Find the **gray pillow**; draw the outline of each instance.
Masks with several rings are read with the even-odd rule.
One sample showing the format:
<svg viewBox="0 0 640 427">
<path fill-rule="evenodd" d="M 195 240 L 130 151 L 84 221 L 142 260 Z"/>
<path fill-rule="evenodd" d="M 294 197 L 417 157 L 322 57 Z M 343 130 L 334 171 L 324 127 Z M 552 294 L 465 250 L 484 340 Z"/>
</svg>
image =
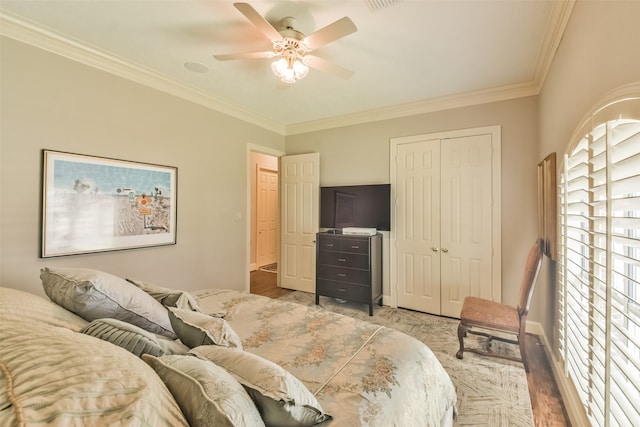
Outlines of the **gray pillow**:
<svg viewBox="0 0 640 427">
<path fill-rule="evenodd" d="M 227 372 L 222 368 L 210 362 L 202 360 L 192 356 L 165 356 L 158 358 L 148 355 L 142 355 L 143 360 L 152 367 L 167 386 L 178 403 L 189 423 L 193 427 L 226 426 L 243 427 L 247 426 L 256 427 L 264 426 L 259 413 L 253 402 L 243 387 Z"/>
<path fill-rule="evenodd" d="M 175 332 L 183 343 L 191 348 L 203 345 L 217 345 L 227 347 L 243 348 L 241 339 L 224 318 L 212 317 L 202 313 L 170 307 L 168 307 L 170 322 Z"/>
<path fill-rule="evenodd" d="M 166 288 L 138 280 L 126 279 L 128 281 L 144 291 L 166 307 L 174 307 L 198 312 L 202 312 L 197 303 L 196 299 L 189 293 L 185 291 Z"/>
<path fill-rule="evenodd" d="M 152 297 L 140 289 L 125 280 L 110 274 L 96 270 L 81 268 L 43 268 L 40 276 L 45 292 L 52 301 L 85 319 L 91 321 L 102 318 L 113 318 L 133 324 L 151 332 L 166 336 L 173 339 L 177 338 L 171 326 L 166 308 Z"/>
<path fill-rule="evenodd" d="M 332 419 L 331 415 L 325 414 L 315 397 L 300 380 L 279 365 L 254 354 L 240 350 L 208 345 L 195 348 L 188 352 L 204 360 L 208 360 L 224 368 L 236 378 L 246 389 L 254 401 L 267 427 L 297 427 L 312 426 Z"/>
<path fill-rule="evenodd" d="M 150 333 L 134 325 L 114 319 L 96 319 L 83 328 L 80 332 L 103 340 L 119 346 L 140 357 L 143 354 L 150 354 L 154 356 L 162 356 L 166 352 L 160 347 L 156 338 Z"/>
</svg>

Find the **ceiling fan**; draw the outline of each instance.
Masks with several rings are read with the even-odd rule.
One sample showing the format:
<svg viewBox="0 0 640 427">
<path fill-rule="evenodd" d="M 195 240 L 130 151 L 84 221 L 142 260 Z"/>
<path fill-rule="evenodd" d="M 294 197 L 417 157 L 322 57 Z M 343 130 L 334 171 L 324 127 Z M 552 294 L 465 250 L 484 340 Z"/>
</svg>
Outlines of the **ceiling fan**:
<svg viewBox="0 0 640 427">
<path fill-rule="evenodd" d="M 303 78 L 307 75 L 309 67 L 334 74 L 343 78 L 349 78 L 353 72 L 317 56 L 308 53 L 329 43 L 353 33 L 358 29 L 348 17 L 344 17 L 322 28 L 307 36 L 295 29 L 295 17 L 286 17 L 281 20 L 283 29 L 279 31 L 263 17 L 248 3 L 234 3 L 235 7 L 265 36 L 271 41 L 273 49 L 269 51 L 223 54 L 213 55 L 216 59 L 221 61 L 242 59 L 273 58 L 280 57 L 272 63 L 272 71 L 285 83 L 292 83 Z"/>
</svg>

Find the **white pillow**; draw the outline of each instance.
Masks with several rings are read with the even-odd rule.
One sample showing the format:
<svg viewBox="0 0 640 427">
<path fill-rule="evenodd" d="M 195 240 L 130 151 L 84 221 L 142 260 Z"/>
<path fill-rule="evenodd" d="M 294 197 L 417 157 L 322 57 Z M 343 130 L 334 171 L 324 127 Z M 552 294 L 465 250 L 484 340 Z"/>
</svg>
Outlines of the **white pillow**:
<svg viewBox="0 0 640 427">
<path fill-rule="evenodd" d="M 151 332 L 166 336 L 173 339 L 177 338 L 171 326 L 166 308 L 152 297 L 139 288 L 123 279 L 107 273 L 95 270 L 82 268 L 43 268 L 40 276 L 44 290 L 51 300 L 65 308 L 90 321 L 102 318 L 113 318 L 133 324 Z"/>
<path fill-rule="evenodd" d="M 170 356 L 154 357 L 146 354 L 141 357 L 152 367 L 167 386 L 180 406 L 185 416 L 192 427 L 226 426 L 242 427 L 249 426 L 254 427 L 264 426 L 259 413 L 251 399 L 243 387 L 227 372 L 222 368 L 208 361 L 201 360 L 192 356 Z"/>
<path fill-rule="evenodd" d="M 245 387 L 257 406 L 264 422 L 267 427 L 298 427 L 311 426 L 333 419 L 330 415 L 324 413 L 318 401 L 300 380 L 279 365 L 254 354 L 240 350 L 217 346 L 208 345 L 195 348 L 188 352 L 204 360 L 208 360 L 224 368 L 230 373 Z"/>
</svg>

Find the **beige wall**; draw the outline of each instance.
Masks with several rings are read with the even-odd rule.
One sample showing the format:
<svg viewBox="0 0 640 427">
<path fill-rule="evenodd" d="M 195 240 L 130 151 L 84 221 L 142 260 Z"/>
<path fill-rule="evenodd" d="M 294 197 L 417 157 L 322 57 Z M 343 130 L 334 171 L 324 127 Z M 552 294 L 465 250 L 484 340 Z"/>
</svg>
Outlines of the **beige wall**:
<svg viewBox="0 0 640 427">
<path fill-rule="evenodd" d="M 571 137 L 586 115 L 605 95 L 621 86 L 640 80 L 640 1 L 577 1 L 562 41 L 540 96 L 540 138 L 538 160 L 555 151 L 558 157 L 558 169 L 562 164 L 562 158 Z M 536 292 L 532 310 L 536 309 L 538 319 L 542 322 L 546 335 L 551 340 L 555 338 L 553 329 L 556 309 L 556 265 L 547 261 L 543 266 L 539 288 Z"/>
<path fill-rule="evenodd" d="M 504 301 L 515 305 L 527 252 L 537 235 L 536 205 L 536 177 L 538 129 L 538 106 L 537 97 L 528 97 L 509 101 L 499 102 L 414 116 L 292 136 L 287 137 L 286 149 L 288 154 L 311 152 L 320 152 L 320 185 L 390 183 L 390 139 L 396 137 L 494 125 L 501 125 L 502 129 L 502 279 L 502 292 Z M 388 258 L 383 265 L 388 266 Z"/>
<path fill-rule="evenodd" d="M 189 290 L 213 286 L 245 289 L 248 278 L 248 202 L 247 142 L 284 151 L 284 137 L 189 102 L 6 38 L 1 38 L 1 161 L 0 284 L 42 294 L 38 271 L 45 266 L 72 266 L 96 268 L 124 276 Z M 178 170 L 177 245 L 117 252 L 44 259 L 39 259 L 41 152 L 44 148 L 56 150 L 175 166 Z"/>
</svg>

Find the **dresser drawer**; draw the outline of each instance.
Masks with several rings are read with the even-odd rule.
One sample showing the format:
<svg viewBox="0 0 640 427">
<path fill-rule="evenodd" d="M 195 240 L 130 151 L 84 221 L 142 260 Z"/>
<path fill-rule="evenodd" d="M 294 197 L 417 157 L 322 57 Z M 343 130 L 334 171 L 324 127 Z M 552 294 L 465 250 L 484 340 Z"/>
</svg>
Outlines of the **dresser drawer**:
<svg viewBox="0 0 640 427">
<path fill-rule="evenodd" d="M 323 235 L 319 237 L 319 249 L 321 250 L 367 254 L 369 253 L 369 240 L 367 239 L 349 238 Z"/>
<path fill-rule="evenodd" d="M 317 293 L 326 296 L 345 299 L 353 301 L 364 302 L 366 303 L 371 301 L 371 289 L 367 286 L 363 286 L 328 280 L 318 279 L 316 283 Z"/>
<path fill-rule="evenodd" d="M 319 265 L 316 272 L 317 278 L 358 284 L 369 285 L 370 283 L 370 274 L 369 270 L 363 269 L 357 269 L 342 267 L 323 265 Z"/>
<path fill-rule="evenodd" d="M 320 265 L 325 265 L 363 269 L 368 270 L 369 268 L 369 259 L 368 255 L 364 255 L 342 252 L 338 252 L 320 251 L 318 259 Z"/>
</svg>

